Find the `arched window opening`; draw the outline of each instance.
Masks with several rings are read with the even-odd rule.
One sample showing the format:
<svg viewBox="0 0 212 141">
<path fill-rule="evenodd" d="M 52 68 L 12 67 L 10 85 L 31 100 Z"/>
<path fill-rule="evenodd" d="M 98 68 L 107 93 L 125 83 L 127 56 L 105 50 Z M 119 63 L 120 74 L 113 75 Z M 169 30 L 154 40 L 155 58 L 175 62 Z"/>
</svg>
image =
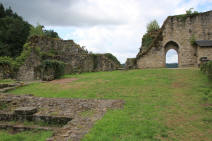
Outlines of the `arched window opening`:
<svg viewBox="0 0 212 141">
<path fill-rule="evenodd" d="M 167 51 L 166 56 L 166 67 L 169 68 L 177 68 L 178 66 L 178 54 L 176 50 L 172 49 L 171 49 Z"/>
</svg>

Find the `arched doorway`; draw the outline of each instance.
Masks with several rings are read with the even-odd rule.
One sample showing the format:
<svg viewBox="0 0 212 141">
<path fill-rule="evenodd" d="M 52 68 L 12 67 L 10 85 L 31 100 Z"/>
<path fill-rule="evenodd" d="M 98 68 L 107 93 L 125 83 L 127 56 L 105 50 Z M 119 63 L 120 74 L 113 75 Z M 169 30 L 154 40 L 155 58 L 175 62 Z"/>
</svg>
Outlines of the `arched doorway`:
<svg viewBox="0 0 212 141">
<path fill-rule="evenodd" d="M 177 68 L 179 65 L 179 60 L 180 62 L 179 57 L 179 47 L 177 43 L 172 41 L 168 42 L 165 46 L 165 64 L 167 65 L 164 65 L 168 68 Z"/>
</svg>

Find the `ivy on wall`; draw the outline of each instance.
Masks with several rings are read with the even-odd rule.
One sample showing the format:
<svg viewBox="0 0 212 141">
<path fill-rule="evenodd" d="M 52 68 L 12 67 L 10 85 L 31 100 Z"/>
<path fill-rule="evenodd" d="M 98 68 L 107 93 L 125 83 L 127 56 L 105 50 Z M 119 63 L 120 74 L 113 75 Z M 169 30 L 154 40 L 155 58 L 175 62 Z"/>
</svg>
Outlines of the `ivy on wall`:
<svg viewBox="0 0 212 141">
<path fill-rule="evenodd" d="M 45 71 L 48 71 L 48 69 L 52 69 L 54 73 L 54 77 L 55 79 L 59 78 L 64 75 L 65 65 L 65 63 L 61 61 L 55 60 L 44 60 L 42 63 L 41 67 L 45 73 Z"/>
</svg>

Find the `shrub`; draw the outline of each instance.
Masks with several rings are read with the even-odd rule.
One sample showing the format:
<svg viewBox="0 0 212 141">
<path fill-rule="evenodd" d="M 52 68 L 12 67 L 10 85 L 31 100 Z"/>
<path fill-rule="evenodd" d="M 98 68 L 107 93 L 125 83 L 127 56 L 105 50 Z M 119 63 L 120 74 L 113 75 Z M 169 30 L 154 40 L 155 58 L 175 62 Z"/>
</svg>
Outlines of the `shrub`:
<svg viewBox="0 0 212 141">
<path fill-rule="evenodd" d="M 17 62 L 19 66 L 25 62 L 26 58 L 30 55 L 31 51 L 32 48 L 31 48 L 29 43 L 25 43 L 23 49 L 22 53 L 21 54 L 21 55 L 16 58 L 16 62 Z"/>
<path fill-rule="evenodd" d="M 55 54 L 51 52 L 41 52 L 41 56 L 42 60 L 53 59 L 55 56 Z"/>
<path fill-rule="evenodd" d="M 200 70 L 206 74 L 207 74 L 210 79 L 212 79 L 212 61 L 208 61 L 207 63 L 202 63 L 200 67 Z"/>
<path fill-rule="evenodd" d="M 190 39 L 190 42 L 192 46 L 196 46 L 197 44 L 196 43 L 196 39 L 194 34 L 193 33 Z"/>
<path fill-rule="evenodd" d="M 149 34 L 147 33 L 143 36 L 142 41 L 142 46 L 143 48 L 142 49 L 144 50 L 148 48 L 149 48 L 149 47 L 151 44 L 153 40 L 152 36 Z"/>
<path fill-rule="evenodd" d="M 0 57 L 0 70 L 3 74 L 4 76 L 2 77 L 6 78 L 13 77 L 14 74 L 17 68 L 17 64 L 12 58 L 5 56 L 4 57 Z"/>
<path fill-rule="evenodd" d="M 59 78 L 64 75 L 65 65 L 65 63 L 57 60 L 44 60 L 42 63 L 42 67 L 45 73 L 45 71 L 49 72 L 46 70 L 51 69 L 54 71 L 54 77 L 55 79 Z"/>
<path fill-rule="evenodd" d="M 160 27 L 157 21 L 155 20 L 151 21 L 147 26 L 147 31 L 148 33 L 159 30 L 160 28 Z"/>
<path fill-rule="evenodd" d="M 185 22 L 187 18 L 187 17 L 191 17 L 199 14 L 199 12 L 197 11 L 193 11 L 193 8 L 191 8 L 185 12 L 187 13 L 185 14 L 175 16 L 182 21 L 184 21 Z"/>
</svg>

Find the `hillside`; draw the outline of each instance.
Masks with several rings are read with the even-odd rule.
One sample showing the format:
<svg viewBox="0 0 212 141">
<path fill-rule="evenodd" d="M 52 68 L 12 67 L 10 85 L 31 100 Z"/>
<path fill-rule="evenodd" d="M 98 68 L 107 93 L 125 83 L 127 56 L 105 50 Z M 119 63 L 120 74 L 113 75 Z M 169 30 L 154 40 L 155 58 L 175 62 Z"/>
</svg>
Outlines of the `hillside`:
<svg viewBox="0 0 212 141">
<path fill-rule="evenodd" d="M 86 73 L 78 75 L 68 75 L 64 78 L 72 78 L 73 81 L 69 83 L 63 83 L 63 81 L 58 81 L 61 83 L 35 83 L 9 92 L 16 95 L 29 93 L 41 97 L 70 98 L 79 98 L 92 99 L 96 98 L 101 99 L 120 99 L 125 101 L 124 108 L 117 110 L 110 110 L 104 115 L 103 119 L 99 120 L 86 136 L 83 139 L 83 141 L 107 141 L 111 140 L 120 141 L 137 141 L 146 140 L 153 141 L 157 140 L 188 141 L 186 140 L 199 141 L 201 140 L 208 141 L 212 140 L 212 127 L 211 122 L 212 113 L 211 109 L 212 99 L 212 87 L 211 82 L 208 81 L 207 76 L 203 74 L 197 69 L 148 69 L 144 70 L 122 71 L 106 72 Z M 49 132 L 20 134 L 13 135 L 9 135 L 5 132 L 0 131 L 1 141 L 11 140 L 18 137 L 26 140 L 31 135 L 31 141 L 36 140 L 44 140 L 49 134 Z"/>
</svg>

